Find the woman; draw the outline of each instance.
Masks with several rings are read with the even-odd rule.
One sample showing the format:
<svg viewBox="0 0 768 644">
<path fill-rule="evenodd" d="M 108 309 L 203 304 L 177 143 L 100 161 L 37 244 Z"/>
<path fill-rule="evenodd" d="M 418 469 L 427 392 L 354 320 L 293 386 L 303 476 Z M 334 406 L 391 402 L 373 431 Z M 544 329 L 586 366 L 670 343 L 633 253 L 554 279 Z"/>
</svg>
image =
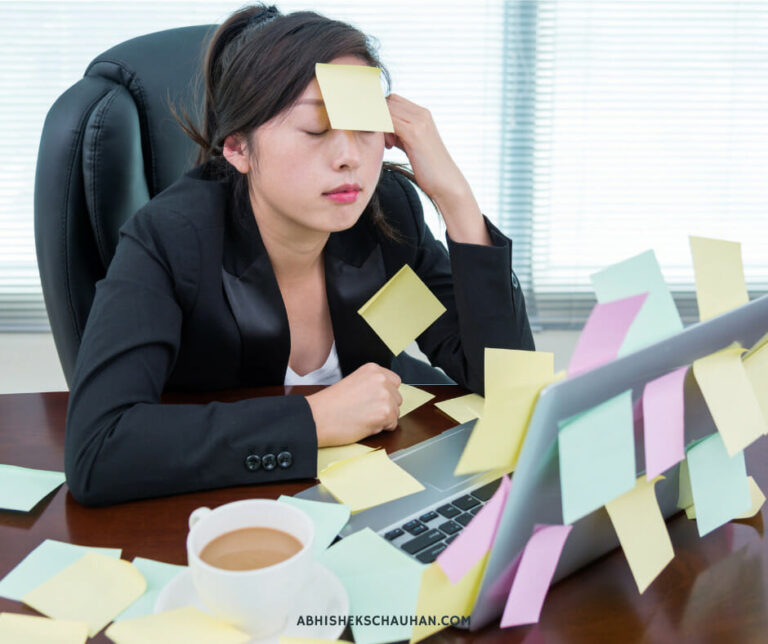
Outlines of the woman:
<svg viewBox="0 0 768 644">
<path fill-rule="evenodd" d="M 410 265 L 448 310 L 417 339 L 428 359 L 464 387 L 483 393 L 483 347 L 534 349 L 522 293 L 511 269 L 511 242 L 482 216 L 468 184 L 443 145 L 428 111 L 395 94 L 387 98 L 395 133 L 331 130 L 314 72 L 316 62 L 381 66 L 362 32 L 311 12 L 282 15 L 273 7 L 252 6 L 234 13 L 212 36 L 205 63 L 205 109 L 200 132 L 187 122 L 185 129 L 200 146 L 198 166 L 153 199 L 123 226 L 119 243 L 105 279 L 99 282 L 77 359 L 67 417 L 65 470 L 72 494 L 82 503 L 95 505 L 207 488 L 315 477 L 317 447 L 351 443 L 397 425 L 400 376 L 404 367 L 356 312 L 404 263 Z M 203 391 L 310 381 L 332 385 L 315 394 L 266 397 L 227 403 L 170 405 L 159 402 L 164 389 Z M 416 184 L 433 200 L 445 220 L 449 252 L 431 236 L 411 183 L 382 160 L 384 149 L 394 146 L 406 151 Z"/>
</svg>

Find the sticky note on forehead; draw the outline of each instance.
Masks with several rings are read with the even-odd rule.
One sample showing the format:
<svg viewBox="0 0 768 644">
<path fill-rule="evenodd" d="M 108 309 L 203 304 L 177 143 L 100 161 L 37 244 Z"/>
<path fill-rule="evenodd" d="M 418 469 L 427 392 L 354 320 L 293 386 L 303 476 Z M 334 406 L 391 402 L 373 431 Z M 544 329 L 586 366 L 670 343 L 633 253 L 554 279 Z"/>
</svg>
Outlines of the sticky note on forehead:
<svg viewBox="0 0 768 644">
<path fill-rule="evenodd" d="M 347 65 L 316 63 L 316 75 L 332 129 L 395 132 L 380 82 L 380 68 L 358 65 Z"/>
</svg>

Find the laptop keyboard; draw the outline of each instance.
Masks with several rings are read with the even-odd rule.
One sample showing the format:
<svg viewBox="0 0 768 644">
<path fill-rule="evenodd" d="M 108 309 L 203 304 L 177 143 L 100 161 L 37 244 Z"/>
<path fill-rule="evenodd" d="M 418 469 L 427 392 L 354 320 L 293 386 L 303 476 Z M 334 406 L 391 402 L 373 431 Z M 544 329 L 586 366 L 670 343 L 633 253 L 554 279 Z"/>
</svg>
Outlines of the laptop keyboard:
<svg viewBox="0 0 768 644">
<path fill-rule="evenodd" d="M 404 523 L 399 527 L 387 531 L 383 536 L 406 553 L 426 564 L 432 563 L 447 545 L 457 537 L 462 530 L 493 495 L 500 484 L 501 479 L 497 479 L 466 494 L 463 494 L 440 506 Z"/>
</svg>

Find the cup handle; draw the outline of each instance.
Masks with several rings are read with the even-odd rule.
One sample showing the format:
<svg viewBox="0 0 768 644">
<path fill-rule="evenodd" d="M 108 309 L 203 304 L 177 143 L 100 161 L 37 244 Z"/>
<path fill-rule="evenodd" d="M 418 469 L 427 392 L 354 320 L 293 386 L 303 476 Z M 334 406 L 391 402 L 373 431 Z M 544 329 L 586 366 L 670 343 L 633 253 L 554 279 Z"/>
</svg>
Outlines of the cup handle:
<svg viewBox="0 0 768 644">
<path fill-rule="evenodd" d="M 189 529 L 192 529 L 199 521 L 201 519 L 213 511 L 207 507 L 199 507 L 192 512 L 189 517 L 188 522 Z"/>
</svg>

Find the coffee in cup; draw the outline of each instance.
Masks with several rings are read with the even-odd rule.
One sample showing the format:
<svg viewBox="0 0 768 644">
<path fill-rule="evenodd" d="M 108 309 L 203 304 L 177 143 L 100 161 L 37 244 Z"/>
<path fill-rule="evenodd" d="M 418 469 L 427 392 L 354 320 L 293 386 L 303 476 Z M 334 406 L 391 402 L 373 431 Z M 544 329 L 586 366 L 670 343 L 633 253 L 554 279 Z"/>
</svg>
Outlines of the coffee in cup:
<svg viewBox="0 0 768 644">
<path fill-rule="evenodd" d="M 302 543 L 292 535 L 282 530 L 265 527 L 245 527 L 225 533 L 209 542 L 202 550 L 199 556 L 202 561 L 214 567 L 229 570 L 250 570 L 267 567 L 288 559 L 298 553 L 302 548 Z"/>
</svg>

